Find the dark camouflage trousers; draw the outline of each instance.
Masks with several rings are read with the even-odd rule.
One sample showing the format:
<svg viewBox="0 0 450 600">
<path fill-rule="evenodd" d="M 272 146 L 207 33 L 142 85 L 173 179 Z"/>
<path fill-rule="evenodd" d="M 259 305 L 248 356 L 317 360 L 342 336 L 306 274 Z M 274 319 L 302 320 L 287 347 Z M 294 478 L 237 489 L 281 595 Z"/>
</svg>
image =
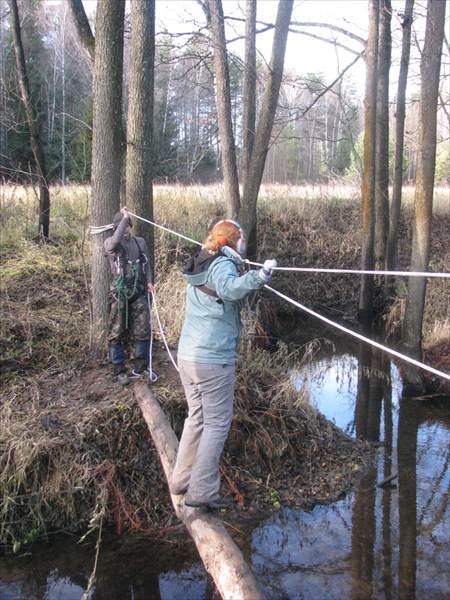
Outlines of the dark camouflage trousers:
<svg viewBox="0 0 450 600">
<path fill-rule="evenodd" d="M 139 296 L 135 299 L 127 301 L 123 299 L 118 300 L 114 295 L 110 295 L 110 308 L 108 328 L 108 342 L 109 346 L 114 346 L 123 343 L 128 330 L 133 341 L 144 341 L 149 340 L 150 335 L 149 309 L 146 294 Z"/>
</svg>

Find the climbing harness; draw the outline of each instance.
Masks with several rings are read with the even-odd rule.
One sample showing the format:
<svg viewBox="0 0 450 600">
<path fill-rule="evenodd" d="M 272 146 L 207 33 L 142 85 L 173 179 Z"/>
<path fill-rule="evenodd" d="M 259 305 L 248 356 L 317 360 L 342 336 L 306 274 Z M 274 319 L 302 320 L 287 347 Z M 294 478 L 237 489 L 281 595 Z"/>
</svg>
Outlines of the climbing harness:
<svg viewBox="0 0 450 600">
<path fill-rule="evenodd" d="M 145 266 L 148 262 L 148 258 L 142 250 L 136 238 L 132 237 L 137 246 L 139 251 L 139 258 L 133 261 L 127 260 L 125 256 L 126 252 L 122 245 L 119 252 L 117 252 L 114 262 L 117 276 L 113 283 L 117 293 L 118 311 L 118 316 L 120 317 L 123 305 L 125 308 L 125 328 L 128 329 L 129 301 L 138 295 L 139 288 L 139 284 L 142 284 L 142 279 L 145 278 Z M 126 269 L 128 265 L 130 272 L 130 277 L 126 277 Z"/>
</svg>

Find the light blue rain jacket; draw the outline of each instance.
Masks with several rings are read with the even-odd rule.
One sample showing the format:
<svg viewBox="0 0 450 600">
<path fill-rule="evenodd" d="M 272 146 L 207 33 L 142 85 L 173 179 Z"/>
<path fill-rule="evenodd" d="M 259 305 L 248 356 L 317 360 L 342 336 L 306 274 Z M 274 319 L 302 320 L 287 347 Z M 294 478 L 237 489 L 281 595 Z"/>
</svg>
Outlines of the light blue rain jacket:
<svg viewBox="0 0 450 600">
<path fill-rule="evenodd" d="M 242 328 L 240 313 L 243 299 L 253 291 L 261 288 L 264 284 L 257 271 L 253 270 L 239 276 L 237 259 L 221 256 L 212 262 L 206 272 L 191 275 L 183 274 L 188 283 L 185 319 L 182 330 L 178 350 L 178 357 L 186 361 L 230 365 L 235 364 L 237 349 Z M 222 302 L 198 289 L 197 285 L 204 285 L 215 290 Z"/>
</svg>

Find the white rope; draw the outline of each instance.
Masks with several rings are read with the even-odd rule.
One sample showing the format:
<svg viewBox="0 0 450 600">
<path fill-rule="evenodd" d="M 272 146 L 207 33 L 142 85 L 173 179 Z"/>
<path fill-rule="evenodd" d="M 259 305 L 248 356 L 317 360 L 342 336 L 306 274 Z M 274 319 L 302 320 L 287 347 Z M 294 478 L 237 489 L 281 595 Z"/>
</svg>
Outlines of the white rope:
<svg viewBox="0 0 450 600">
<path fill-rule="evenodd" d="M 150 297 L 153 293 L 147 292 L 147 301 L 149 313 L 150 333 L 149 356 L 149 376 L 152 383 L 156 382 L 158 378 L 156 374 L 152 371 L 152 360 L 153 338 L 153 331 L 151 311 L 151 306 Z"/>
<path fill-rule="evenodd" d="M 319 273 L 349 274 L 370 275 L 381 275 L 402 276 L 409 277 L 413 276 L 420 277 L 433 277 L 450 278 L 450 273 L 421 272 L 399 271 L 366 270 L 348 269 L 316 268 L 312 267 L 308 268 L 294 267 L 277 267 L 272 270 L 285 271 Z M 128 211 L 129 215 L 193 243 L 202 246 L 202 243 L 185 236 L 175 231 L 153 222 Z M 113 228 L 113 224 L 102 226 L 91 226 L 91 234 L 101 233 Z M 242 262 L 252 266 L 263 267 L 262 263 L 253 262 L 246 259 Z"/>
<path fill-rule="evenodd" d="M 101 226 L 92 226 L 90 227 L 92 235 L 102 233 L 114 228 L 112 227 L 114 227 L 112 223 L 107 225 Z"/>
<path fill-rule="evenodd" d="M 266 284 L 264 287 L 289 302 L 310 314 L 320 319 L 328 324 L 341 330 L 348 334 L 349 334 L 378 348 L 387 352 L 405 361 L 415 365 L 443 378 L 450 380 L 450 375 L 447 374 L 407 356 L 380 344 L 370 339 L 344 327 L 315 312 L 278 291 Z"/>
<path fill-rule="evenodd" d="M 364 270 L 348 269 L 317 268 L 283 267 L 277 267 L 279 266 L 273 268 L 273 270 L 282 271 L 295 271 L 300 272 L 323 273 L 346 274 L 375 275 L 409 276 L 426 277 L 433 277 L 450 278 L 450 273 L 421 272 L 401 271 Z M 246 260 L 248 264 L 260 267 L 262 267 L 263 263 L 257 263 Z"/>
<path fill-rule="evenodd" d="M 172 355 L 166 339 L 162 325 L 160 319 L 158 309 L 157 310 L 156 297 L 154 291 L 153 292 L 153 305 L 155 310 L 155 314 L 157 318 L 159 329 L 166 349 L 169 356 L 177 372 L 179 372 L 178 366 L 177 365 Z"/>
<path fill-rule="evenodd" d="M 324 317 L 267 285 L 264 287 L 308 313 L 333 326 L 349 334 L 403 360 L 441 377 L 450 381 L 450 375 L 447 374 L 389 348 L 342 326 Z M 418 272 L 398 271 L 368 271 L 345 269 L 330 269 L 308 268 L 284 267 L 277 267 L 273 270 L 297 271 L 323 273 L 347 273 L 365 275 L 371 274 L 377 275 L 411 276 L 434 277 L 442 277 L 446 278 L 450 277 L 449 273 Z M 152 225 L 193 243 L 202 246 L 203 244 L 197 241 L 187 237 L 177 232 L 148 220 L 133 213 L 129 212 L 129 215 Z M 153 302 L 158 323 L 165 347 L 173 364 L 177 371 L 179 371 L 168 346 L 160 320 L 156 304 L 156 299 L 153 291 Z M 113 224 L 105 226 L 91 227 L 91 233 L 95 234 L 112 228 Z M 258 263 L 245 260 L 244 262 L 250 265 L 262 267 L 263 263 Z"/>
<path fill-rule="evenodd" d="M 202 243 L 185 236 L 172 230 L 161 225 L 159 225 L 151 221 L 137 215 L 129 211 L 128 210 L 128 214 L 131 216 L 141 220 L 154 226 L 168 232 L 178 236 L 184 239 L 200 246 L 204 245 Z"/>
</svg>

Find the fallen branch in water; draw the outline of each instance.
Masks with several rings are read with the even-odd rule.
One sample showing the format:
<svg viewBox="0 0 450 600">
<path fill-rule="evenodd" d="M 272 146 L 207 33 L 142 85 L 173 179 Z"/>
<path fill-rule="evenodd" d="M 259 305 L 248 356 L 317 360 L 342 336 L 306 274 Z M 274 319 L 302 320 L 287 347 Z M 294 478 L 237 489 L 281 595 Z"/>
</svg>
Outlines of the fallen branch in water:
<svg viewBox="0 0 450 600">
<path fill-rule="evenodd" d="M 398 477 L 398 473 L 393 473 L 388 477 L 381 481 L 381 482 L 377 484 L 377 487 L 383 487 L 386 485 L 390 482 Z"/>
<path fill-rule="evenodd" d="M 264 600 L 264 594 L 250 569 L 246 563 L 241 552 L 234 542 L 221 521 L 212 514 L 199 509 L 188 508 L 183 504 L 181 496 L 171 495 L 172 501 L 177 515 L 187 528 L 196 546 L 205 567 L 213 579 L 221 596 L 225 600 Z M 168 482 L 174 467 L 178 445 L 178 441 L 155 395 L 145 382 L 135 382 L 134 389 L 136 398 L 152 437 L 163 467 Z"/>
</svg>

